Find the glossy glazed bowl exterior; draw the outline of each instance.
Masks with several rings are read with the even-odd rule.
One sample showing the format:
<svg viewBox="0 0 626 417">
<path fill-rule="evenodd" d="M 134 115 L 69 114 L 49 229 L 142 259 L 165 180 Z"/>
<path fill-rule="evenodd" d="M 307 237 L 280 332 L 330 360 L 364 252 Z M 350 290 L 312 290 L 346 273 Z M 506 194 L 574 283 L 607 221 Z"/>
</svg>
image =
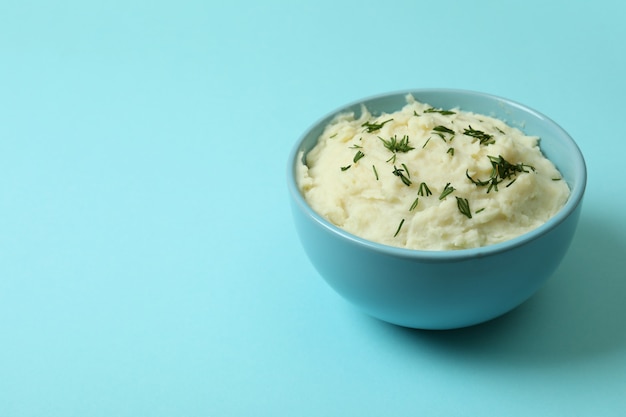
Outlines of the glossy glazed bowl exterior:
<svg viewBox="0 0 626 417">
<path fill-rule="evenodd" d="M 424 89 L 397 92 L 361 100 L 336 110 L 317 122 L 304 133 L 290 153 L 287 179 L 295 225 L 304 249 L 317 271 L 336 292 L 367 314 L 390 323 L 408 327 L 426 329 L 450 329 L 473 325 L 490 320 L 511 310 L 532 296 L 555 271 L 568 249 L 576 229 L 586 184 L 586 168 L 582 154 L 570 136 L 549 118 L 525 106 L 506 99 L 478 92 L 441 89 Z M 526 134 L 540 136 L 540 146 L 545 156 L 555 164 L 571 189 L 571 195 L 563 208 L 545 224 L 526 234 L 505 242 L 479 248 L 450 251 L 425 251 L 397 248 L 362 239 L 335 226 L 311 209 L 298 189 L 296 182 L 296 165 L 303 163 L 302 152 L 306 155 L 315 145 L 324 128 L 338 113 L 353 112 L 360 116 L 362 103 L 373 115 L 400 110 L 406 103 L 405 96 L 410 93 L 418 100 L 438 108 L 448 109 L 457 108 L 495 117 L 523 130 Z"/>
</svg>

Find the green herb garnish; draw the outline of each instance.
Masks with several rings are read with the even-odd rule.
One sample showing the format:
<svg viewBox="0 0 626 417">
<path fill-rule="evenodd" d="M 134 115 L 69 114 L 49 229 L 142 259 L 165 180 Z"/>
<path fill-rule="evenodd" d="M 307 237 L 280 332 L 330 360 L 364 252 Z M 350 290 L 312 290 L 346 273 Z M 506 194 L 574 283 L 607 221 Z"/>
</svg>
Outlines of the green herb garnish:
<svg viewBox="0 0 626 417">
<path fill-rule="evenodd" d="M 454 148 L 450 147 L 447 151 L 446 153 L 451 154 L 449 155 L 454 156 L 454 152 L 455 152 Z"/>
<path fill-rule="evenodd" d="M 434 127 L 433 130 L 439 132 L 453 134 L 455 134 L 456 133 L 452 130 L 444 126 L 440 125 Z"/>
<path fill-rule="evenodd" d="M 483 208 L 481 208 L 475 211 L 475 214 L 477 214 L 485 210 L 484 206 Z"/>
<path fill-rule="evenodd" d="M 453 135 L 450 139 L 451 141 L 455 134 L 455 132 L 454 131 L 444 126 L 440 125 L 437 126 L 433 128 L 433 132 L 441 138 L 445 142 L 446 140 L 444 134 L 444 133 Z"/>
<path fill-rule="evenodd" d="M 427 196 L 432 195 L 432 193 L 426 184 L 427 183 L 422 182 L 419 187 L 418 194 L 420 196 Z"/>
<path fill-rule="evenodd" d="M 372 165 L 372 168 L 375 175 L 377 182 L 379 179 L 378 173 L 375 166 L 376 165 Z"/>
<path fill-rule="evenodd" d="M 535 168 L 527 164 L 522 163 L 516 164 L 512 164 L 505 160 L 501 155 L 497 157 L 488 156 L 492 166 L 492 171 L 488 180 L 473 179 L 469 174 L 468 170 L 466 170 L 466 177 L 473 183 L 478 186 L 488 186 L 487 193 L 489 193 L 492 189 L 497 192 L 498 190 L 498 185 L 505 180 L 513 178 L 513 181 L 509 182 L 506 187 L 510 186 L 515 181 L 515 177 L 520 173 L 529 173 L 529 169 L 535 172 Z"/>
<path fill-rule="evenodd" d="M 457 197 L 456 196 L 457 204 L 458 208 L 460 212 L 466 216 L 471 219 L 472 217 L 468 200 L 463 198 Z"/>
<path fill-rule="evenodd" d="M 366 132 L 371 133 L 375 131 L 379 130 L 387 123 L 393 120 L 394 119 L 389 119 L 385 121 L 380 123 L 375 123 L 367 122 L 361 125 L 366 128 L 365 129 Z"/>
<path fill-rule="evenodd" d="M 456 132 L 444 126 L 440 125 L 439 125 L 435 127 L 434 126 L 433 131 L 442 133 L 446 133 L 454 135 L 455 133 Z"/>
<path fill-rule="evenodd" d="M 426 146 L 429 142 L 431 138 L 429 137 L 425 142 L 423 146 L 422 145 L 422 149 L 426 147 Z"/>
<path fill-rule="evenodd" d="M 403 162 L 402 164 L 401 164 L 403 168 L 407 174 L 408 179 L 409 178 L 411 177 L 410 174 L 410 173 L 407 167 Z"/>
<path fill-rule="evenodd" d="M 416 197 L 416 198 L 409 209 L 409 211 L 413 211 L 417 206 L 419 201 L 419 197 Z"/>
<path fill-rule="evenodd" d="M 415 149 L 409 145 L 409 137 L 405 134 L 402 139 L 398 140 L 396 134 L 388 140 L 386 140 L 380 137 L 379 138 L 387 149 L 394 153 L 399 153 L 397 152 L 405 153 L 413 149 Z"/>
<path fill-rule="evenodd" d="M 431 107 L 423 112 L 426 113 L 438 113 L 444 115 L 451 115 L 456 114 L 455 112 L 447 110 L 437 109 Z"/>
<path fill-rule="evenodd" d="M 455 188 L 450 185 L 450 183 L 447 183 L 444 188 L 440 196 L 439 195 L 439 200 L 441 200 L 443 199 L 454 191 L 455 191 Z"/>
<path fill-rule="evenodd" d="M 355 163 L 359 161 L 359 160 L 365 156 L 363 152 L 359 150 L 358 150 L 355 155 L 353 159 L 354 164 Z"/>
<path fill-rule="evenodd" d="M 410 186 L 412 183 L 408 177 L 404 175 L 404 169 L 401 169 L 397 168 L 394 164 L 394 167 L 393 174 L 399 177 L 405 185 Z"/>
<path fill-rule="evenodd" d="M 341 171 L 345 171 L 349 169 L 351 166 L 352 165 L 346 165 L 348 166 L 341 167 Z"/>
<path fill-rule="evenodd" d="M 394 235 L 394 237 L 396 237 L 400 231 L 405 221 L 405 219 L 402 219 L 400 222 L 398 227 Z"/>
<path fill-rule="evenodd" d="M 493 139 L 493 135 L 488 134 L 482 131 L 473 129 L 470 124 L 469 128 L 465 129 L 463 133 L 464 135 L 472 137 L 478 139 L 481 145 L 487 145 L 495 143 L 495 140 Z"/>
</svg>

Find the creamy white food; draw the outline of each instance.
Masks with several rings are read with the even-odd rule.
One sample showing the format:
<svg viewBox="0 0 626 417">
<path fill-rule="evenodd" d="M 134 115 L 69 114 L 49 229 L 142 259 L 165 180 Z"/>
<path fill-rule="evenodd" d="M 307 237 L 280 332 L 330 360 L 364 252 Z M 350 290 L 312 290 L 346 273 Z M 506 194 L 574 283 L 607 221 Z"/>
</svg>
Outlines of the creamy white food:
<svg viewBox="0 0 626 417">
<path fill-rule="evenodd" d="M 357 236 L 391 246 L 423 250 L 451 250 L 480 247 L 505 241 L 530 231 L 554 216 L 565 203 L 570 191 L 558 170 L 541 152 L 538 137 L 529 136 L 497 119 L 456 109 L 440 110 L 407 96 L 407 105 L 398 112 L 373 116 L 365 107 L 357 119 L 354 114 L 341 114 L 326 127 L 317 144 L 306 156 L 306 162 L 298 167 L 298 185 L 306 200 L 314 210 L 334 224 Z"/>
</svg>

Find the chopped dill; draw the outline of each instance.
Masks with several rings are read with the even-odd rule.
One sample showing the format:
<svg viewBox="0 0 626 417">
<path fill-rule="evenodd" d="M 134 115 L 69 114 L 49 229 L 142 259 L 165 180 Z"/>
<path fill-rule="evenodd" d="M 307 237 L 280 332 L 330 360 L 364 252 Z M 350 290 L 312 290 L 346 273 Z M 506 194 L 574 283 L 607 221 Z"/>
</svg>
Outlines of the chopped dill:
<svg viewBox="0 0 626 417">
<path fill-rule="evenodd" d="M 464 135 L 472 137 L 478 139 L 481 145 L 487 145 L 495 143 L 493 136 L 482 131 L 473 129 L 470 124 L 469 128 L 466 128 L 463 133 Z"/>
<path fill-rule="evenodd" d="M 425 182 L 422 182 L 419 187 L 418 194 L 420 196 L 428 196 L 432 195 L 432 193 L 428 187 Z"/>
<path fill-rule="evenodd" d="M 452 130 L 444 126 L 440 125 L 433 128 L 433 133 L 440 137 L 444 142 L 446 142 L 446 138 L 444 134 L 444 133 L 449 134 L 451 134 L 450 140 L 454 139 L 455 132 Z"/>
<path fill-rule="evenodd" d="M 455 188 L 450 185 L 450 183 L 447 183 L 444 188 L 440 196 L 439 195 L 439 200 L 441 200 L 443 199 L 454 191 L 455 191 Z"/>
<path fill-rule="evenodd" d="M 458 208 L 461 213 L 471 219 L 473 217 L 472 216 L 468 200 L 464 198 L 456 197 L 457 203 Z"/>
<path fill-rule="evenodd" d="M 451 115 L 456 114 L 455 112 L 447 110 L 437 109 L 431 107 L 423 112 L 426 113 L 438 113 L 442 115 Z"/>
<path fill-rule="evenodd" d="M 406 173 L 408 178 L 412 177 L 411 176 L 409 171 L 407 167 L 403 162 L 402 164 L 401 164 Z"/>
<path fill-rule="evenodd" d="M 444 126 L 438 125 L 440 126 L 437 126 L 433 127 L 433 131 L 437 132 L 437 133 L 441 134 L 442 138 L 444 133 L 447 133 L 453 136 L 457 133 L 455 131 Z"/>
<path fill-rule="evenodd" d="M 399 233 L 405 221 L 405 219 L 402 219 L 400 222 L 398 227 L 394 235 L 395 238 Z"/>
<path fill-rule="evenodd" d="M 454 135 L 455 133 L 456 132 L 444 126 L 440 125 L 439 125 L 435 127 L 434 126 L 433 131 L 442 133 L 446 133 Z"/>
<path fill-rule="evenodd" d="M 405 134 L 402 139 L 398 140 L 396 135 L 395 135 L 388 140 L 383 139 L 379 135 L 379 138 L 387 149 L 394 153 L 399 153 L 397 152 L 405 153 L 409 151 L 415 149 L 409 145 L 409 137 Z"/>
<path fill-rule="evenodd" d="M 404 171 L 405 170 L 397 168 L 394 164 L 394 167 L 393 174 L 399 177 L 403 183 L 407 186 L 410 186 L 412 183 L 410 179 L 406 176 L 404 175 Z"/>
<path fill-rule="evenodd" d="M 365 122 L 361 127 L 365 127 L 365 131 L 369 133 L 371 133 L 381 129 L 385 124 L 393 120 L 394 119 L 388 119 L 388 120 L 378 123 Z"/>
<path fill-rule="evenodd" d="M 498 185 L 505 180 L 513 178 L 513 179 L 506 187 L 510 186 L 515 181 L 515 177 L 520 173 L 529 173 L 530 171 L 535 171 L 535 168 L 527 164 L 522 163 L 514 164 L 507 161 L 500 155 L 499 157 L 488 156 L 492 166 L 492 171 L 488 180 L 473 179 L 469 174 L 468 170 L 466 170 L 466 177 L 473 183 L 478 186 L 488 186 L 487 193 L 489 193 L 492 189 L 497 192 L 498 190 Z"/>
</svg>

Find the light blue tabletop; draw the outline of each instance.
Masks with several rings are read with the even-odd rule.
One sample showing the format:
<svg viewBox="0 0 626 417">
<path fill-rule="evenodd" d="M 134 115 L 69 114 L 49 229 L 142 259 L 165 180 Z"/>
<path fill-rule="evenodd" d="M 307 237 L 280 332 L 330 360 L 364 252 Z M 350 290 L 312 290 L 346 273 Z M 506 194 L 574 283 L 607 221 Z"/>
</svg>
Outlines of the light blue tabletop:
<svg viewBox="0 0 626 417">
<path fill-rule="evenodd" d="M 0 2 L 0 416 L 403 416 L 623 416 L 626 411 L 626 190 L 624 183 L 626 68 L 626 9 L 622 1 L 405 1 L 225 2 L 197 1 L 8 1 Z M 446 332 L 417 331 L 391 326 L 361 314 L 332 291 L 309 264 L 292 225 L 285 180 L 288 152 L 301 133 L 314 121 L 343 104 L 383 92 L 426 87 L 446 87 L 483 91 L 524 103 L 553 118 L 576 139 L 587 160 L 590 177 L 579 229 L 562 267 L 536 296 L 508 315 L 481 326 Z"/>
</svg>

